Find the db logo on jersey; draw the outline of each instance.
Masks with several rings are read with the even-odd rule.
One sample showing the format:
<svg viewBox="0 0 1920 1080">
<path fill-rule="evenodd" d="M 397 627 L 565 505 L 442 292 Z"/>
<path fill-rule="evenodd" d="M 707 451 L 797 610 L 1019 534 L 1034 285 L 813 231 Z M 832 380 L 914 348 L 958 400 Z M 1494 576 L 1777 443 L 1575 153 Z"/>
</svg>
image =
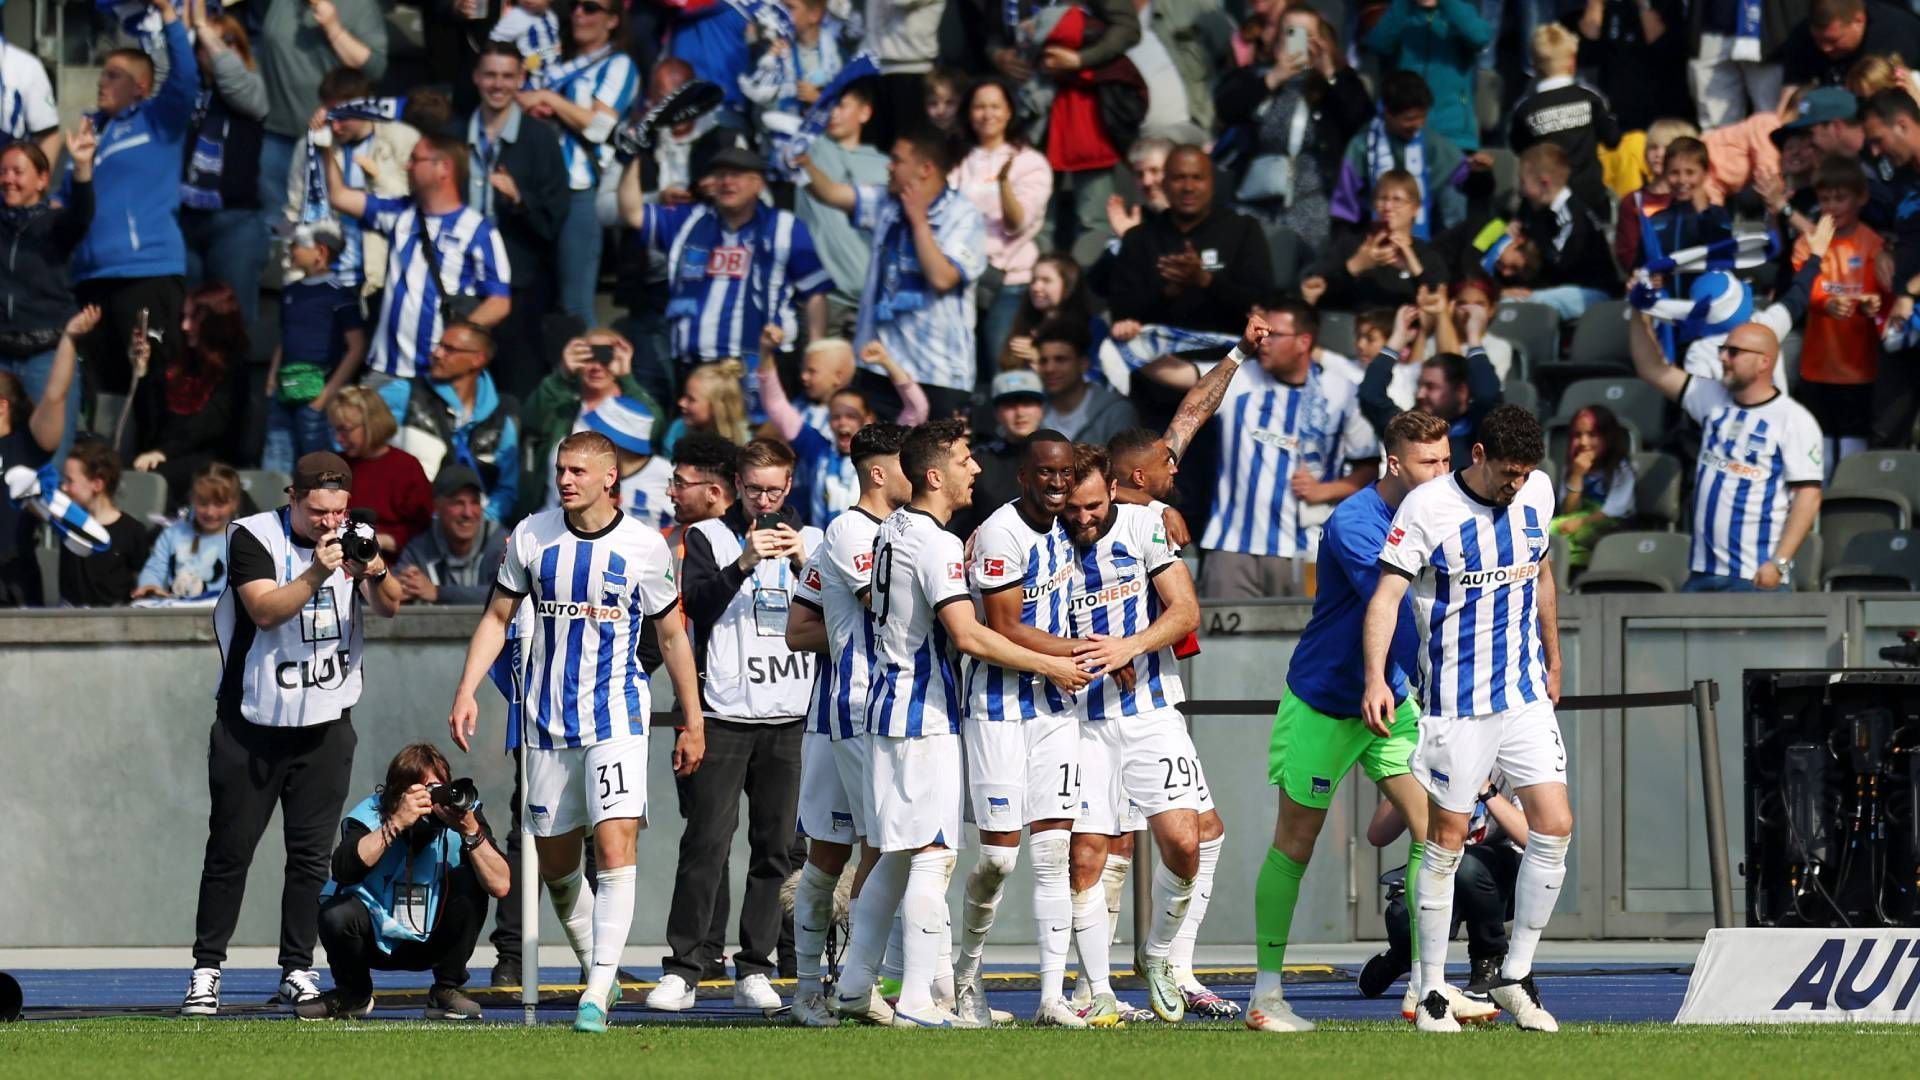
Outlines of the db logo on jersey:
<svg viewBox="0 0 1920 1080">
<path fill-rule="evenodd" d="M 947 579 L 953 581 L 960 581 L 964 580 L 964 564 L 960 562 L 949 562 L 947 565 Z"/>
<path fill-rule="evenodd" d="M 1387 537 L 1387 544 L 1390 546 L 1396 546 L 1400 543 L 1404 536 L 1404 529 L 1399 527 L 1394 527 L 1390 531 Z"/>
<path fill-rule="evenodd" d="M 804 582 L 807 587 L 814 590 L 819 590 L 822 586 L 822 581 L 817 568 L 809 567 L 806 572 Z"/>
<path fill-rule="evenodd" d="M 743 246 L 716 247 L 709 255 L 707 270 L 707 277 L 743 278 L 747 275 L 751 259 L 750 250 Z"/>
<path fill-rule="evenodd" d="M 988 558 L 983 561 L 983 573 L 990 577 L 1001 577 L 1006 573 L 1006 564 L 1004 558 Z"/>
<path fill-rule="evenodd" d="M 870 572 L 873 565 L 873 556 L 871 552 L 864 552 L 855 555 L 853 566 L 856 572 Z"/>
</svg>

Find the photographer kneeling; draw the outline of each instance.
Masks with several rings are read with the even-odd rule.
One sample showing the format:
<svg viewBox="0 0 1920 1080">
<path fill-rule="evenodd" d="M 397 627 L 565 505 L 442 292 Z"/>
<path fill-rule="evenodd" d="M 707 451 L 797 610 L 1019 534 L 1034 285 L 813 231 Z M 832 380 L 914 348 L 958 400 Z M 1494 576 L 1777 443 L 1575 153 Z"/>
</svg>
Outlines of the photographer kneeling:
<svg viewBox="0 0 1920 1080">
<path fill-rule="evenodd" d="M 430 743 L 405 746 L 389 764 L 385 784 L 346 814 L 320 911 L 319 931 L 336 988 L 295 1008 L 302 1020 L 367 1016 L 373 1006 L 371 970 L 433 971 L 435 976 L 425 1010 L 426 1019 L 455 1020 L 479 1018 L 482 1009 L 461 990 L 468 978 L 467 966 L 489 907 L 487 897 L 504 898 L 510 889 L 510 870 L 482 814 L 471 780 L 452 781 L 445 756 Z"/>
</svg>

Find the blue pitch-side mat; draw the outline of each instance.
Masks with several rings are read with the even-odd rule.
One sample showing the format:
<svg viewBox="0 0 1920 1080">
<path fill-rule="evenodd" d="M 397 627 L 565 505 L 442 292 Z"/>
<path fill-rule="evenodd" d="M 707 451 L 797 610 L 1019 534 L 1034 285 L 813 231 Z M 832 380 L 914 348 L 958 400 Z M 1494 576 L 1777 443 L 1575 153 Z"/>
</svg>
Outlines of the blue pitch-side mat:
<svg viewBox="0 0 1920 1080">
<path fill-rule="evenodd" d="M 35 969 L 10 972 L 22 985 L 28 1019 L 72 1019 L 78 1016 L 171 1014 L 184 991 L 187 971 L 162 969 L 73 970 Z M 1679 1009 L 1688 982 L 1685 974 L 1636 968 L 1609 971 L 1589 965 L 1544 965 L 1536 972 L 1544 1004 L 1563 1022 L 1669 1022 Z M 1390 1020 L 1396 1018 L 1403 982 L 1378 999 L 1362 999 L 1349 981 L 1289 984 L 1287 998 L 1299 1014 L 1311 1020 Z M 695 1008 L 679 1014 L 652 1012 L 637 1005 L 631 993 L 613 1012 L 615 1026 L 649 1023 L 767 1023 L 756 1015 L 733 1007 L 729 998 L 702 999 Z M 285 1015 L 265 1007 L 278 986 L 278 972 L 268 969 L 228 969 L 223 976 L 222 999 L 237 1018 Z M 991 1003 L 1023 1020 L 1034 1013 L 1039 995 L 1033 990 L 991 990 Z M 375 973 L 377 987 L 422 989 L 432 981 L 427 973 Z M 540 1007 L 542 1022 L 569 1021 L 573 1006 L 568 1002 Z M 578 980 L 577 968 L 543 968 L 542 982 L 557 984 Z M 519 1005 L 487 1008 L 487 1018 L 499 1022 L 519 1022 L 521 1014 Z M 1252 988 L 1248 985 L 1215 986 L 1219 994 L 1244 1006 Z M 375 1018 L 419 1019 L 418 1007 L 375 1009 Z M 1124 998 L 1144 1005 L 1144 991 L 1121 991 Z M 628 968 L 649 981 L 658 977 L 658 970 Z M 1467 974 L 1462 968 L 1449 971 L 1457 985 Z M 474 969 L 475 982 L 484 986 L 485 970 Z M 1209 1023 L 1190 1016 L 1188 1023 Z"/>
</svg>

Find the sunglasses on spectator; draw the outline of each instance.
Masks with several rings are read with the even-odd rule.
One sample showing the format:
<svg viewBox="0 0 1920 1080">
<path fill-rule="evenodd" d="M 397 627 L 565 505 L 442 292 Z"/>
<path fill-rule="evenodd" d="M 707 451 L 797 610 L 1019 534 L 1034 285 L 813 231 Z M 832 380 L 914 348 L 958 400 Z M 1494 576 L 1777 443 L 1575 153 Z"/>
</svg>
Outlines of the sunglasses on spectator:
<svg viewBox="0 0 1920 1080">
<path fill-rule="evenodd" d="M 588 0 L 575 4 L 575 11 L 590 14 L 610 14 L 612 9 L 606 5 Z"/>
<path fill-rule="evenodd" d="M 1719 355 L 1725 358 L 1735 357 L 1742 353 L 1750 353 L 1758 355 L 1765 355 L 1763 351 L 1736 346 L 1729 344 L 1722 344 L 1717 350 Z"/>
</svg>

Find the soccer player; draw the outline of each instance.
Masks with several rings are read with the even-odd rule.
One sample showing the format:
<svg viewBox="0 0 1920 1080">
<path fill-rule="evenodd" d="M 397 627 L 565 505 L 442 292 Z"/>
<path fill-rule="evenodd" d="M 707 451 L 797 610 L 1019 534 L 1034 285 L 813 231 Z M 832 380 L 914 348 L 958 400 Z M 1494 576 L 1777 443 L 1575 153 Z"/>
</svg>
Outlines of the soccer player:
<svg viewBox="0 0 1920 1080">
<path fill-rule="evenodd" d="M 798 980 L 791 1010 L 792 1022 L 807 1027 L 835 1027 L 840 1021 L 826 1006 L 820 969 L 827 930 L 833 918 L 834 892 L 855 840 L 872 836 L 867 810 L 868 755 L 864 711 L 872 662 L 875 625 L 869 606 L 874 537 L 885 517 L 906 503 L 911 491 L 899 464 L 900 447 L 908 429 L 892 423 L 873 423 L 855 432 L 849 452 L 861 489 L 857 504 L 834 519 L 801 574 L 786 632 L 788 648 L 826 653 L 827 661 L 818 665 L 812 706 L 803 738 L 798 826 L 808 840 L 808 853 L 795 894 L 793 922 Z M 866 841 L 854 887 L 856 897 L 879 852 Z"/>
<path fill-rule="evenodd" d="M 543 881 L 586 976 L 573 1028 L 602 1034 L 617 994 L 616 971 L 633 916 L 637 832 L 646 814 L 648 677 L 636 653 L 643 618 L 652 623 L 684 719 L 671 759 L 675 775 L 691 775 L 704 754 L 704 721 L 692 647 L 678 605 L 670 552 L 656 527 L 623 514 L 615 500 L 619 471 L 613 443 L 597 432 L 579 432 L 561 441 L 556 456 L 556 483 L 562 507 L 526 517 L 510 535 L 491 601 L 473 635 L 449 718 L 450 734 L 463 751 L 469 751 L 479 715 L 474 693 L 493 665 L 523 599 L 534 603 L 525 707 L 529 725 L 527 805 Z M 590 900 L 582 901 L 582 827 L 592 830 L 597 870 Z"/>
<path fill-rule="evenodd" d="M 1018 645 L 976 621 L 966 583 L 966 556 L 960 539 L 942 528 L 955 510 L 970 505 L 973 480 L 978 472 L 961 422 L 943 419 L 918 426 L 903 442 L 899 458 L 912 490 L 912 500 L 884 521 L 877 532 L 870 588 L 876 629 L 875 661 L 867 698 L 872 840 L 882 853 L 863 889 L 853 917 L 853 939 L 832 1006 L 838 1014 L 877 1023 L 885 1013 L 874 1005 L 873 976 L 897 907 L 905 923 L 903 984 L 892 1022 L 896 1028 L 972 1026 L 932 1000 L 932 984 L 940 937 L 949 933 L 946 892 L 962 827 L 962 768 L 960 738 L 963 686 L 948 649 L 1011 669 L 1041 674 L 1063 692 L 1078 690 L 1096 670 L 1069 657 L 1046 655 Z"/>
<path fill-rule="evenodd" d="M 1418 931 L 1416 1026 L 1422 1031 L 1459 1032 L 1444 971 L 1453 906 L 1454 881 L 1481 783 L 1498 766 L 1521 798 L 1532 835 L 1516 883 L 1514 931 L 1499 977 L 1486 990 L 1523 1030 L 1556 1031 L 1558 1023 L 1541 1005 L 1531 972 L 1534 951 L 1558 897 L 1573 820 L 1567 793 L 1565 752 L 1553 707 L 1560 695 L 1561 669 L 1555 588 L 1550 569 L 1547 529 L 1554 505 L 1553 481 L 1536 467 L 1545 452 L 1540 422 L 1524 408 L 1505 404 L 1482 419 L 1469 467 L 1409 493 L 1397 510 L 1380 554 L 1381 575 L 1363 622 L 1365 688 L 1362 703 L 1366 726 L 1383 739 L 1392 733 L 1397 701 L 1387 667 L 1404 597 L 1417 580 L 1414 610 L 1422 641 L 1422 719 L 1411 771 L 1430 796 L 1426 845 L 1415 888 Z"/>
<path fill-rule="evenodd" d="M 982 848 L 965 890 L 962 943 L 955 971 L 957 1014 L 984 1026 L 991 1022 L 979 972 L 983 948 L 1007 877 L 1016 865 L 1022 826 L 1029 828 L 1034 867 L 1034 913 L 1040 956 L 1040 1000 L 1034 1023 L 1061 1027 L 1114 1026 L 1120 1023 L 1117 1002 L 1110 992 L 1094 1000 L 1086 1020 L 1066 1004 L 1063 989 L 1068 933 L 1074 922 L 1069 883 L 1071 827 L 1081 800 L 1078 781 L 1079 723 L 1073 697 L 1034 675 L 976 659 L 969 672 L 970 718 L 963 731 L 968 789 Z M 1074 444 L 1057 430 L 1041 429 L 1029 438 L 1018 473 L 1019 497 L 994 511 L 972 536 L 971 584 L 984 609 L 987 625 L 1020 646 L 1055 657 L 1071 657 L 1077 644 L 1069 634 L 1067 608 L 1074 549 L 1058 519 L 1072 484 Z"/>
<path fill-rule="evenodd" d="M 1252 1030 L 1276 1032 L 1311 1031 L 1315 1025 L 1295 1015 L 1283 998 L 1284 955 L 1302 879 L 1336 789 L 1357 762 L 1405 818 L 1415 842 L 1409 854 L 1409 878 L 1418 872 L 1426 821 L 1426 801 L 1408 766 L 1417 736 L 1419 710 L 1411 694 L 1408 672 L 1417 670 L 1418 638 L 1410 603 L 1404 603 L 1393 634 L 1387 674 L 1397 704 L 1389 736 L 1377 737 L 1361 721 L 1364 672 L 1352 645 L 1360 638 L 1363 615 L 1379 575 L 1380 556 L 1395 510 L 1414 488 L 1447 474 L 1450 462 L 1447 423 L 1422 411 L 1396 415 L 1385 431 L 1385 473 L 1378 482 L 1341 503 L 1324 527 L 1320 545 L 1318 587 L 1313 614 L 1294 653 L 1272 731 L 1268 780 L 1281 788 L 1272 845 L 1259 872 L 1256 889 L 1257 974 L 1246 1022 Z"/>
<path fill-rule="evenodd" d="M 1145 818 L 1163 857 L 1152 882 L 1153 915 L 1140 964 L 1154 1013 L 1170 1023 L 1183 1019 L 1187 1005 L 1167 957 L 1192 900 L 1200 865 L 1200 815 L 1210 804 L 1197 754 L 1177 706 L 1184 698 L 1171 646 L 1198 629 L 1199 609 L 1192 578 L 1170 544 L 1160 515 L 1144 507 L 1115 503 L 1111 467 L 1104 447 L 1075 446 L 1072 488 L 1062 517 L 1075 549 L 1070 625 L 1087 639 L 1080 658 L 1087 671 L 1106 674 L 1085 693 L 1082 759 L 1084 837 L 1092 837 L 1087 856 L 1104 857 L 1102 837 L 1119 834 L 1121 809 L 1131 799 Z M 1089 979 L 1099 982 L 1098 958 L 1087 957 L 1089 934 L 1079 937 Z M 1103 942 L 1106 927 L 1095 927 Z"/>
</svg>

